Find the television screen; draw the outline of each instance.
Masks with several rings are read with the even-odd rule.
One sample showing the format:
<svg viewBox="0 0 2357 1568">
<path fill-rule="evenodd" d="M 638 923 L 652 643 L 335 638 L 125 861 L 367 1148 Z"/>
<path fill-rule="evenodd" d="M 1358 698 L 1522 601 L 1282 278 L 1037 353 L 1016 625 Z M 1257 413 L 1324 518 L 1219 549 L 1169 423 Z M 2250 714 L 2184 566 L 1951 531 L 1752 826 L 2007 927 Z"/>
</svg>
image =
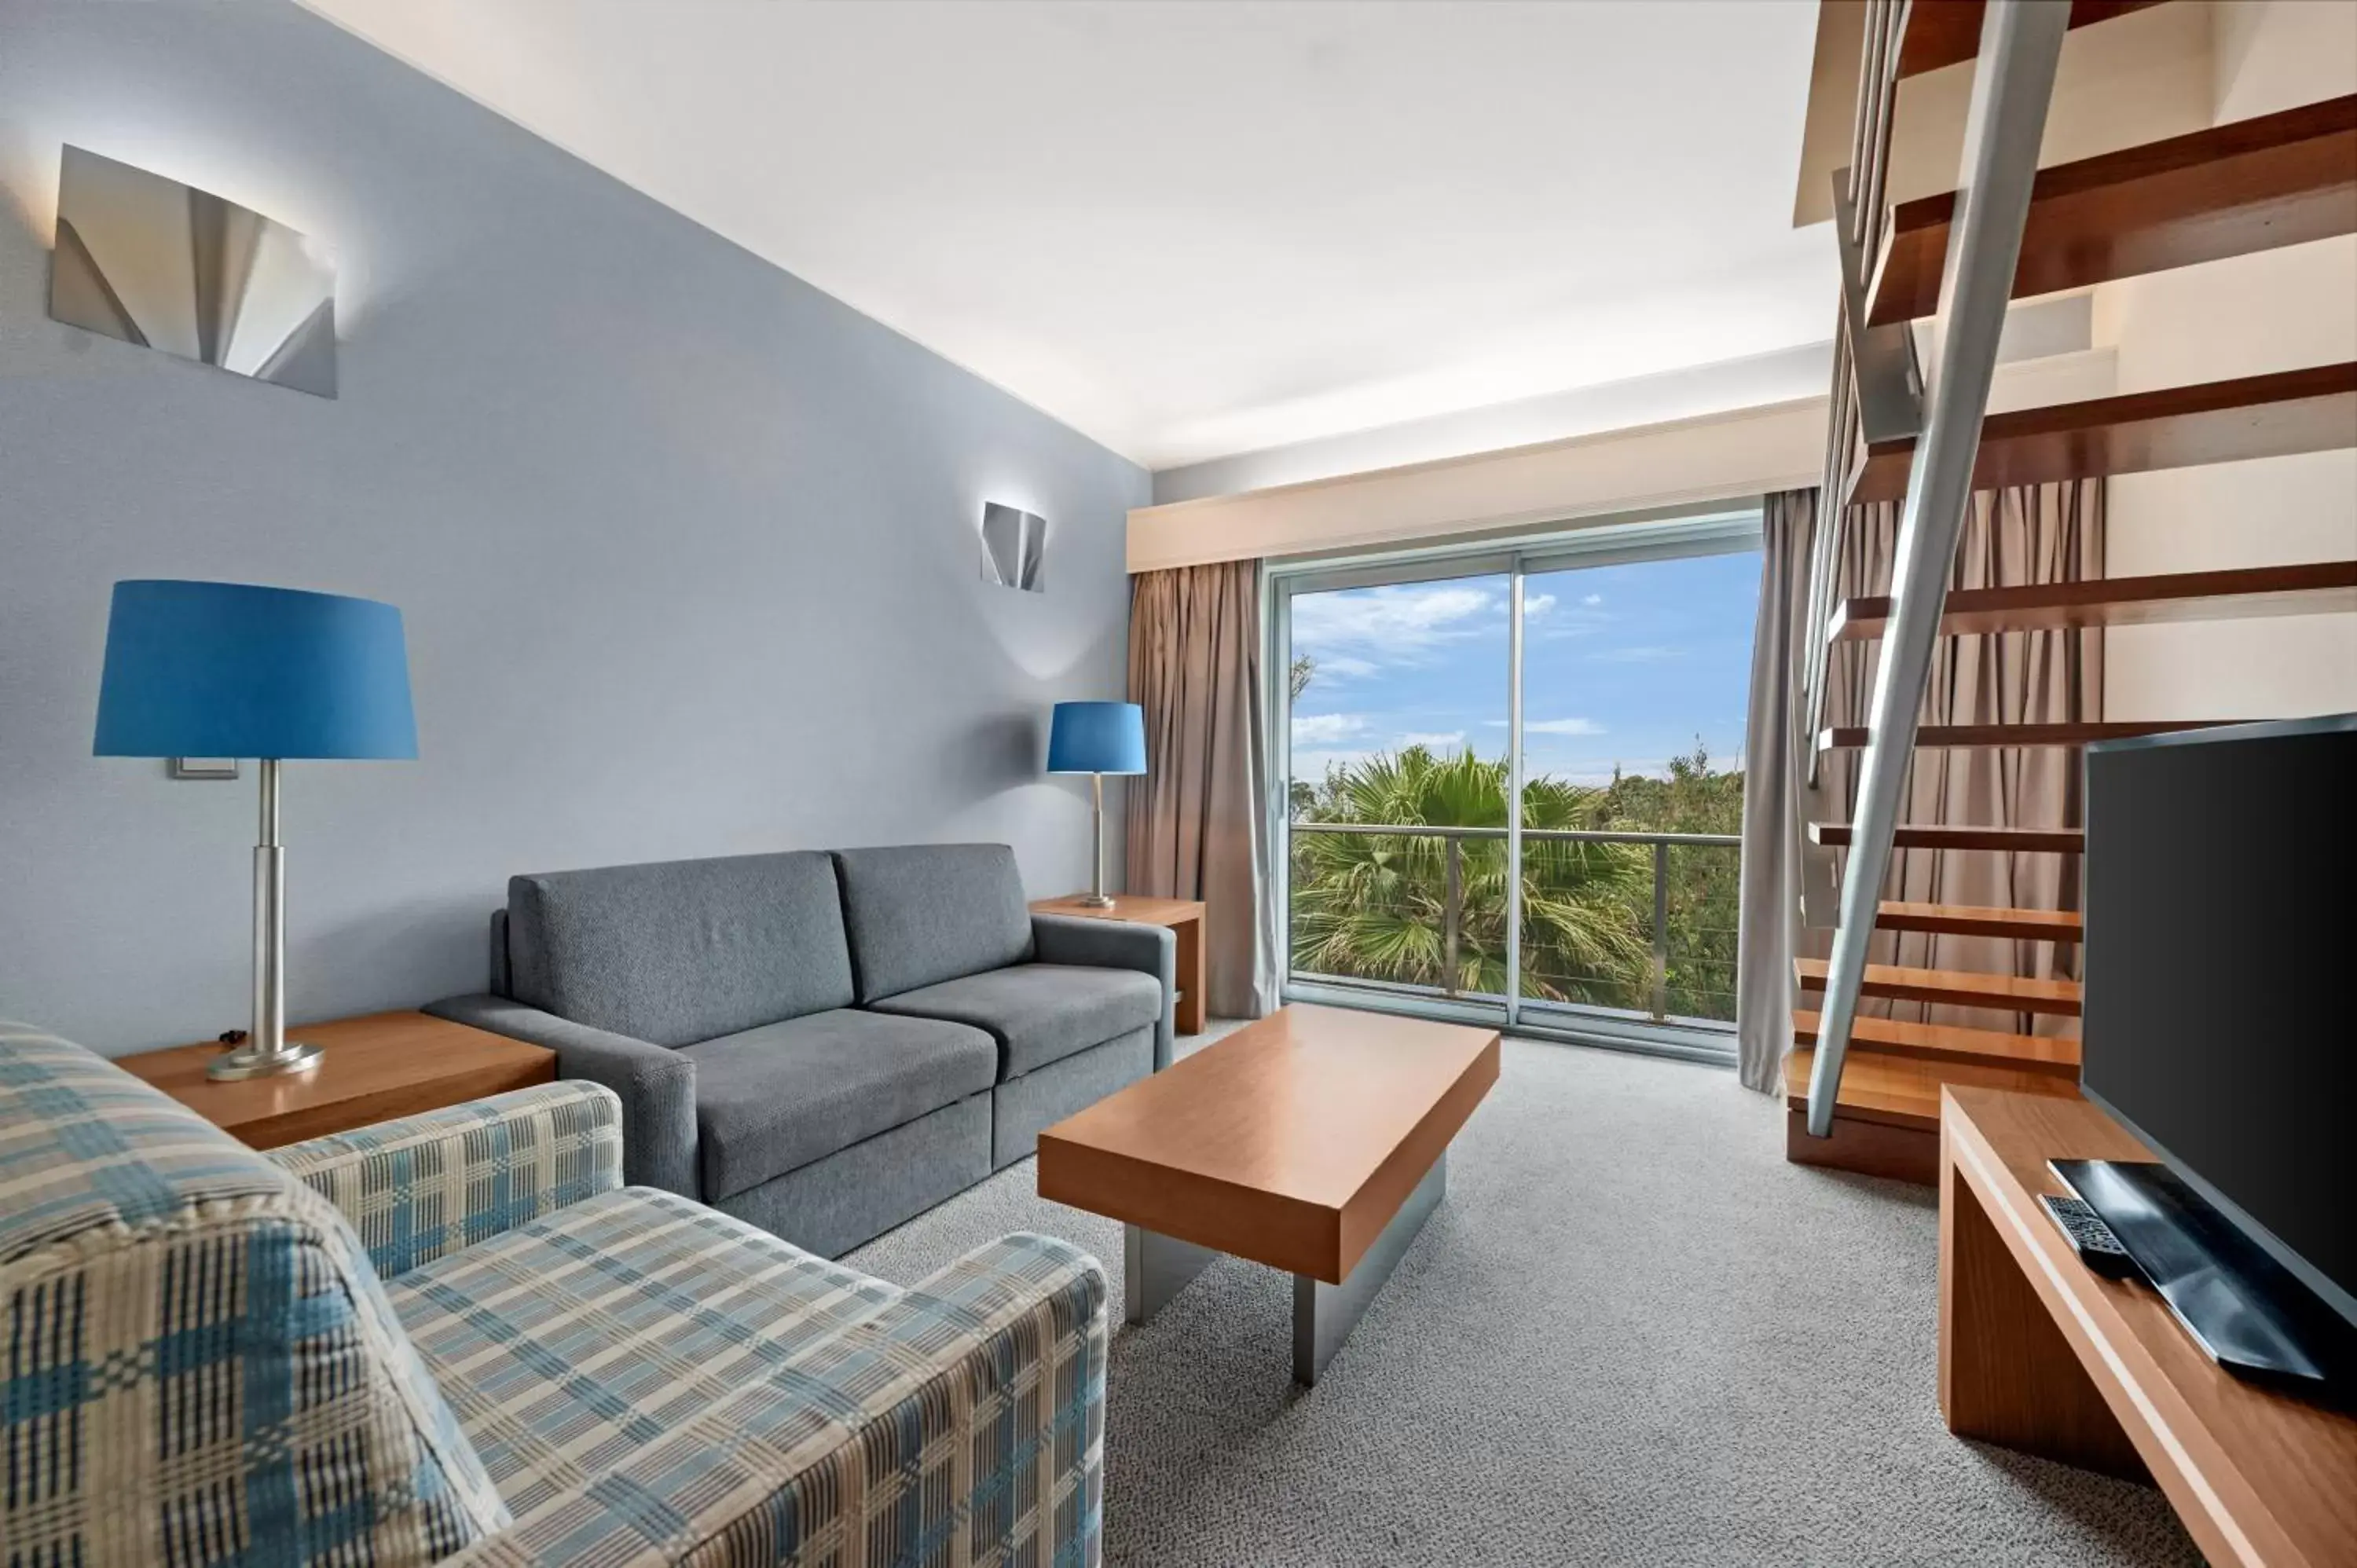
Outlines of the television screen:
<svg viewBox="0 0 2357 1568">
<path fill-rule="evenodd" d="M 2234 726 L 2093 746 L 2087 750 L 2083 1089 L 2344 1317 L 2357 1323 L 2357 714 L 2335 718 Z"/>
</svg>

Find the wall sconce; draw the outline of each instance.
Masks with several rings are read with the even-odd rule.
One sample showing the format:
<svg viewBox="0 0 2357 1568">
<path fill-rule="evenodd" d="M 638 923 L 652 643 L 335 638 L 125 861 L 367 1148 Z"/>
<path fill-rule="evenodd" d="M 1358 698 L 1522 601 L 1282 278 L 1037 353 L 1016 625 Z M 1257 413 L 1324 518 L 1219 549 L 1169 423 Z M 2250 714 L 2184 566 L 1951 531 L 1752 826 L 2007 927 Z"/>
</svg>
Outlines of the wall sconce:
<svg viewBox="0 0 2357 1568">
<path fill-rule="evenodd" d="M 327 398 L 338 393 L 332 269 L 312 241 L 248 208 L 70 145 L 63 149 L 49 309 L 55 319 L 113 338 Z"/>
<path fill-rule="evenodd" d="M 1040 577 L 1047 526 L 1042 517 L 996 502 L 985 504 L 983 524 L 982 575 L 985 581 L 1031 592 L 1044 591 Z"/>
</svg>

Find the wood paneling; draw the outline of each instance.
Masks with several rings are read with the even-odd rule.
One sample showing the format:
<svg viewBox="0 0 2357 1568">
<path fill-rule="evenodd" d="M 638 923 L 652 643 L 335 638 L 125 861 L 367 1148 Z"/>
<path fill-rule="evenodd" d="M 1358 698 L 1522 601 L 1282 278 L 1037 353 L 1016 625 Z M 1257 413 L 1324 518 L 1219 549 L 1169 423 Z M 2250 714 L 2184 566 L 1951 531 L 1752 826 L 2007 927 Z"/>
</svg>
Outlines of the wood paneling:
<svg viewBox="0 0 2357 1568">
<path fill-rule="evenodd" d="M 1377 1014 L 1293 1004 L 1047 1129 L 1039 1137 L 1038 1183 L 1041 1196 L 1267 1265 L 1340 1283 L 1498 1079 L 1500 1055 L 1498 1032 Z"/>
<path fill-rule="evenodd" d="M 2357 230 L 2357 97 L 2341 97 L 2043 168 L 2036 176 L 2011 295 L 2025 298 L 2342 234 Z M 1889 210 L 1867 307 L 1869 325 L 1889 325 L 1934 314 L 1956 196 L 1949 192 L 1900 203 Z"/>
<path fill-rule="evenodd" d="M 1984 0 L 1916 0 L 1909 8 L 1899 56 L 1899 74 L 1902 79 L 1976 58 L 1985 16 Z M 2073 0 L 2069 25 L 2073 29 L 2147 8 L 2160 0 Z"/>
<path fill-rule="evenodd" d="M 1130 921 L 1161 926 L 1173 931 L 1176 946 L 1177 994 L 1175 1000 L 1175 1031 L 1186 1035 L 1199 1034 L 1203 1030 L 1206 1009 L 1204 928 L 1207 906 L 1200 901 L 1122 894 L 1111 908 L 1092 908 L 1078 902 L 1083 895 L 1077 894 L 1033 902 L 1028 907 L 1036 913 Z"/>
<path fill-rule="evenodd" d="M 288 1037 L 318 1045 L 324 1053 L 319 1067 L 306 1073 L 228 1081 L 207 1079 L 206 1067 L 226 1048 L 215 1041 L 117 1058 L 117 1065 L 167 1093 L 253 1147 L 266 1149 L 555 1079 L 555 1056 L 548 1049 L 425 1015 L 405 1010 L 290 1027 Z"/>
<path fill-rule="evenodd" d="M 2076 982 L 1868 963 L 1859 993 L 1875 997 L 2070 1016 L 2079 1015 L 2082 988 Z M 1797 979 L 1803 991 L 1822 991 L 1824 986 L 1828 961 L 1800 957 L 1793 962 Z"/>
<path fill-rule="evenodd" d="M 2357 1562 L 2357 1416 L 2234 1377 L 2212 1362 L 2147 1286 L 2103 1279 L 2084 1268 L 2035 1201 L 2038 1193 L 2064 1191 L 2046 1165 L 2053 1158 L 2149 1159 L 2148 1150 L 2097 1108 L 2083 1101 L 1957 1088 L 1948 1090 L 1944 1124 L 1943 1227 L 1942 1399 L 1953 1430 L 2080 1464 L 2114 1453 L 2077 1383 L 2059 1377 L 2051 1343 L 2022 1326 L 2029 1294 L 2212 1563 L 2300 1568 Z M 2018 1290 L 1996 1279 L 2007 1259 L 2022 1283 Z M 1967 1193 L 1988 1227 L 1978 1231 L 1963 1204 Z"/>
<path fill-rule="evenodd" d="M 1862 1016 L 1853 1020 L 1851 1051 L 1932 1061 L 1968 1062 L 2040 1071 L 2075 1081 L 2082 1057 L 2078 1039 L 2020 1035 L 2000 1031 Z M 1813 1045 L 1818 1036 L 1819 1014 L 1798 1010 L 1793 1014 L 1795 1041 Z"/>
<path fill-rule="evenodd" d="M 1940 628 L 1942 635 L 1981 634 L 2357 611 L 2357 561 L 2339 561 L 1996 588 L 1955 590 L 1948 593 Z M 1829 641 L 1873 640 L 1885 635 L 1892 604 L 1888 596 L 1844 599 L 1828 623 Z"/>
<path fill-rule="evenodd" d="M 1971 485 L 1977 490 L 2157 470 L 2357 446 L 2357 363 L 2346 363 L 1993 413 L 1985 417 Z M 1845 487 L 1850 504 L 1903 498 L 1915 442 L 1910 437 L 1867 444 Z"/>
<path fill-rule="evenodd" d="M 2083 918 L 2075 911 L 1947 905 L 1885 900 L 1878 908 L 1876 923 L 1881 929 L 2025 940 L 2047 940 L 2074 943 L 2083 939 Z"/>
<path fill-rule="evenodd" d="M 1824 1139 L 1808 1134 L 1804 1096 L 1803 1108 L 1787 1110 L 1786 1142 L 1788 1162 L 1931 1186 L 1937 1180 L 1939 1140 L 1934 1128 L 1896 1125 L 1837 1115 Z"/>
<path fill-rule="evenodd" d="M 2126 738 L 2210 727 L 2219 720 L 2088 722 L 2040 724 L 1943 725 L 1925 725 L 1918 726 L 1915 742 L 1917 748 L 2051 746 L 2076 746 L 2100 740 Z M 1869 730 L 1862 726 L 1835 726 L 1821 731 L 1818 744 L 1821 750 L 1859 749 L 1868 745 Z"/>
<path fill-rule="evenodd" d="M 2084 833 L 2077 830 L 2047 830 L 1969 826 L 1900 826 L 1894 833 L 1896 847 L 1994 851 L 2005 853 L 2083 853 Z M 1809 823 L 1810 842 L 1824 847 L 1846 848 L 1853 844 L 1853 827 L 1848 823 Z"/>
</svg>

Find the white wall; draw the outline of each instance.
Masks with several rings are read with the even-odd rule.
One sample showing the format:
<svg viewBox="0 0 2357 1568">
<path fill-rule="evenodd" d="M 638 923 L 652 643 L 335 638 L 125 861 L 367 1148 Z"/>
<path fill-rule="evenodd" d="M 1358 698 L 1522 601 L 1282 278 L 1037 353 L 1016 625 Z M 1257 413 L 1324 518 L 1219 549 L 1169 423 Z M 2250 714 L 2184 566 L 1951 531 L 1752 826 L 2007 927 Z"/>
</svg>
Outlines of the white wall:
<svg viewBox="0 0 2357 1568">
<path fill-rule="evenodd" d="M 2357 360 L 2357 238 L 2347 237 L 2106 285 L 2096 291 L 2094 341 L 2115 347 L 2120 392 Z M 2119 576 L 2284 564 L 2357 556 L 2357 451 L 2344 450 L 2116 478 L 2110 488 L 2109 575 Z M 2256 718 L 2357 710 L 2357 614 L 2237 620 L 2115 629 L 2107 639 L 2105 711 L 2107 718 Z M 2357 5 L 2342 0 L 2276 0 L 2213 8 L 2215 120 L 2230 122 L 2357 91 Z"/>
</svg>

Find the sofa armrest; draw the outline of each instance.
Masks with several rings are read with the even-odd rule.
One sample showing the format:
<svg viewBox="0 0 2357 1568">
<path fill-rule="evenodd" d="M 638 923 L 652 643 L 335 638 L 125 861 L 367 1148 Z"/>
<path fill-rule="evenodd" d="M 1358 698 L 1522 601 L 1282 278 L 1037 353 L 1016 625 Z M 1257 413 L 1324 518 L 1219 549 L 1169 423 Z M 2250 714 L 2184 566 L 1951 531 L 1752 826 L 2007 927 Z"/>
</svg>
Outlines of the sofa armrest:
<svg viewBox="0 0 2357 1568">
<path fill-rule="evenodd" d="M 552 1498 L 454 1560 L 452 1568 L 505 1568 L 594 1561 L 612 1568 L 754 1559 L 800 1568 L 839 1561 L 846 1541 L 870 1543 L 868 1561 L 1096 1564 L 1101 1559 L 1107 1281 L 1096 1260 L 1060 1240 L 1017 1233 L 973 1251 L 873 1316 L 808 1348 L 771 1376 L 737 1390 L 608 1471 Z M 693 1505 L 674 1498 L 683 1471 L 694 1476 Z"/>
<path fill-rule="evenodd" d="M 612 1091 L 592 1082 L 540 1085 L 266 1151 L 265 1156 L 336 1205 L 357 1231 L 381 1278 L 391 1279 L 434 1259 L 619 1186 L 622 1148 L 619 1100 Z"/>
<path fill-rule="evenodd" d="M 1173 1055 L 1177 983 L 1176 934 L 1167 928 L 1134 921 L 1036 913 L 1032 918 L 1036 958 L 1043 962 L 1132 969 L 1157 976 L 1163 990 L 1163 1012 L 1156 1028 L 1152 1065 L 1157 1071 L 1168 1066 Z"/>
<path fill-rule="evenodd" d="M 586 1079 L 611 1090 L 620 1100 L 624 1179 L 630 1185 L 656 1187 L 694 1199 L 701 1197 L 697 1180 L 697 1133 L 694 1061 L 665 1047 L 584 1026 L 504 997 L 479 994 L 444 999 L 422 1009 L 430 1015 L 542 1046 L 556 1053 L 560 1079 Z"/>
</svg>

